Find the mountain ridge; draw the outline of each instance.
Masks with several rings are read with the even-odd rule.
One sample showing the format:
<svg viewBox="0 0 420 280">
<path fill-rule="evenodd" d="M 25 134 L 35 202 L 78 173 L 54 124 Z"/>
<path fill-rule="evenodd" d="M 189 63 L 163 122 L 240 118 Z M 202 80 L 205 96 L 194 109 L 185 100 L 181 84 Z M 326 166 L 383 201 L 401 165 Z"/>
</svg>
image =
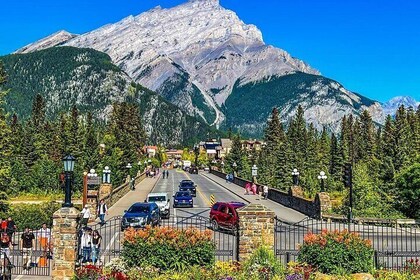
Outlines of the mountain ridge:
<svg viewBox="0 0 420 280">
<path fill-rule="evenodd" d="M 129 16 L 116 23 L 105 25 L 97 29 L 70 39 L 62 44 L 70 46 L 95 49 L 107 53 L 118 66 L 136 82 L 158 93 L 166 99 L 184 110 L 190 115 L 200 117 L 209 124 L 226 127 L 228 119 L 232 119 L 228 110 L 221 110 L 236 88 L 240 86 L 251 88 L 249 85 L 297 73 L 304 73 L 318 76 L 326 81 L 331 79 L 322 77 L 320 72 L 281 49 L 265 44 L 261 31 L 255 25 L 244 23 L 234 12 L 224 8 L 215 0 L 195 0 L 170 8 L 157 7 L 135 16 Z M 358 97 L 353 93 L 334 83 L 327 85 L 307 84 L 297 83 L 284 104 L 272 104 L 264 103 L 267 117 L 273 106 L 279 106 L 282 112 L 296 112 L 296 106 L 285 111 L 282 107 L 309 101 L 301 98 L 310 98 L 311 94 L 301 95 L 301 88 L 309 88 L 308 93 L 316 91 L 320 97 L 329 92 L 334 100 L 325 104 L 325 112 L 331 112 L 342 105 L 347 106 L 344 111 L 359 114 L 360 110 L 351 105 L 359 104 Z M 358 108 L 369 108 L 373 113 L 376 122 L 381 122 L 385 119 L 378 103 L 361 104 Z M 319 121 L 320 127 L 335 121 L 335 130 L 339 126 L 338 119 L 325 117 Z M 240 100 L 252 108 L 253 102 L 252 97 Z M 283 92 L 273 91 L 266 94 L 280 96 Z M 339 103 L 350 98 L 351 102 Z M 252 118 L 245 121 L 253 123 Z"/>
</svg>

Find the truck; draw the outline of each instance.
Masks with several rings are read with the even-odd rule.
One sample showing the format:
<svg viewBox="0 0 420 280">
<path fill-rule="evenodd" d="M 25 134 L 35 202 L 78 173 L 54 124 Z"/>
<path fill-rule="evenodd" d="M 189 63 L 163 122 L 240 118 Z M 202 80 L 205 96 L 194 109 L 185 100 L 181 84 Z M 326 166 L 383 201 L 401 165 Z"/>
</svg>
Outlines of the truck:
<svg viewBox="0 0 420 280">
<path fill-rule="evenodd" d="M 191 161 L 187 160 L 184 160 L 183 163 L 183 167 L 182 167 L 184 171 L 185 169 L 185 171 L 189 170 L 190 166 L 191 168 Z"/>
</svg>

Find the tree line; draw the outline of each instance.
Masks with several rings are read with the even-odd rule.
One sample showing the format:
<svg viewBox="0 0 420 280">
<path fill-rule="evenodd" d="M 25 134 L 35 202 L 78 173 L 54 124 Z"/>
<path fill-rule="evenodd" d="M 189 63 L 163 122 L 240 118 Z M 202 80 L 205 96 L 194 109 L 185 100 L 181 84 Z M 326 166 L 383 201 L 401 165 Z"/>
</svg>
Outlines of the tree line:
<svg viewBox="0 0 420 280">
<path fill-rule="evenodd" d="M 113 103 L 112 112 L 108 121 L 101 123 L 95 122 L 91 113 L 81 114 L 76 106 L 73 106 L 69 112 L 62 112 L 57 119 L 51 120 L 46 117 L 46 110 L 45 101 L 41 95 L 36 95 L 32 105 L 31 117 L 24 120 L 15 114 L 9 116 L 4 109 L 6 91 L 2 90 L 0 94 L 0 190 L 12 195 L 24 192 L 37 193 L 61 192 L 60 187 L 59 175 L 63 170 L 62 157 L 71 153 L 76 159 L 74 174 L 74 190 L 80 190 L 82 185 L 82 174 L 94 167 L 100 174 L 105 166 L 109 166 L 111 170 L 111 177 L 113 185 L 120 185 L 129 172 L 133 175 L 145 166 L 136 164 L 142 156 L 142 148 L 146 141 L 146 135 L 141 120 L 140 110 L 137 104 L 127 102 Z M 0 85 L 6 82 L 6 75 L 0 66 Z M 133 167 L 130 171 L 126 167 L 129 162 Z"/>
<path fill-rule="evenodd" d="M 292 184 L 292 170 L 296 168 L 299 172 L 299 182 L 307 197 L 313 197 L 320 189 L 319 172 L 323 171 L 327 174 L 326 189 L 332 198 L 334 212 L 344 214 L 348 212 L 349 191 L 343 183 L 344 164 L 351 164 L 353 169 L 354 209 L 355 215 L 366 217 L 403 217 L 420 218 L 420 107 L 415 109 L 401 106 L 394 117 L 388 116 L 383 126 L 374 123 L 368 111 L 364 111 L 358 116 L 349 115 L 342 118 L 340 133 L 329 133 L 326 128 L 319 132 L 313 125 L 305 122 L 303 109 L 299 106 L 296 114 L 285 126 L 280 122 L 278 109 L 274 108 L 266 126 L 264 135 L 265 145 L 260 151 L 253 150 L 248 152 L 242 149 L 239 135 L 233 136 L 232 149 L 225 161 L 226 171 L 233 172 L 232 163 L 237 162 L 236 170 L 241 177 L 251 179 L 251 165 L 256 164 L 258 168 L 258 182 L 286 191 Z"/>
</svg>

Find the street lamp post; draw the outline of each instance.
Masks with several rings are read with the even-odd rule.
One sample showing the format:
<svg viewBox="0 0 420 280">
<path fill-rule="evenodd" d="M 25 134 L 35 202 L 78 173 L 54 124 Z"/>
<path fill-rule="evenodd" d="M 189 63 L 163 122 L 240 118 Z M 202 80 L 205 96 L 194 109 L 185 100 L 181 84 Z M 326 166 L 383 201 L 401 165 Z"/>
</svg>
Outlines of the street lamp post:
<svg viewBox="0 0 420 280">
<path fill-rule="evenodd" d="M 198 159 L 199 151 L 199 147 L 196 143 L 194 146 L 195 162 L 195 166 L 198 167 Z"/>
<path fill-rule="evenodd" d="M 321 181 L 321 192 L 324 192 L 325 191 L 324 180 L 328 178 L 327 177 L 324 171 L 321 171 L 319 177 L 318 175 L 318 179 L 322 180 Z"/>
<path fill-rule="evenodd" d="M 106 165 L 103 171 L 103 183 L 108 184 L 110 184 L 111 183 L 110 176 L 111 171 L 109 167 L 107 166 Z"/>
<path fill-rule="evenodd" d="M 252 171 L 253 182 L 256 183 L 257 183 L 257 179 L 256 178 L 258 174 L 258 167 L 254 164 L 251 169 Z"/>
<path fill-rule="evenodd" d="M 233 162 L 232 166 L 234 174 L 234 177 L 238 177 L 237 176 L 236 170 L 237 166 L 236 160 L 235 162 Z"/>
<path fill-rule="evenodd" d="M 65 177 L 65 199 L 63 204 L 61 205 L 64 207 L 73 207 L 73 205 L 71 201 L 71 179 L 74 168 L 75 158 L 71 155 L 66 155 L 62 160 L 64 165 Z"/>
<path fill-rule="evenodd" d="M 297 169 L 295 169 L 297 168 L 293 169 L 292 173 L 293 183 L 294 186 L 298 186 L 299 184 L 299 173 Z"/>
</svg>

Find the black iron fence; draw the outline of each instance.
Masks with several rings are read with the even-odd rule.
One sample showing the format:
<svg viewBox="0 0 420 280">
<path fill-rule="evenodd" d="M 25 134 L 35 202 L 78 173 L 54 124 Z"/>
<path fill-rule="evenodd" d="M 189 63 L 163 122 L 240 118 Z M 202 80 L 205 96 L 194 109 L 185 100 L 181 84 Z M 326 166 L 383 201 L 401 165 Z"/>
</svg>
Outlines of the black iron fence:
<svg viewBox="0 0 420 280">
<path fill-rule="evenodd" d="M 51 242 L 50 238 L 41 235 L 39 230 L 29 230 L 34 235 L 33 246 L 26 248 L 22 247 L 22 231 L 16 232 L 11 237 L 12 249 L 6 249 L 4 253 L 2 248 L 2 254 L 1 263 L 6 265 L 2 265 L 2 274 L 9 265 L 12 275 L 50 276 L 51 264 L 52 257 L 53 259 Z"/>
<path fill-rule="evenodd" d="M 189 216 L 172 216 L 168 219 L 162 219 L 159 226 L 164 227 L 172 227 L 180 229 L 196 228 L 203 231 L 207 229 L 212 231 L 212 237 L 216 246 L 215 256 L 217 260 L 221 260 L 225 261 L 230 260 L 237 260 L 239 251 L 238 244 L 238 233 L 229 231 L 217 230 L 219 231 L 213 231 L 208 217 L 197 215 Z M 98 253 L 98 258 L 97 265 L 104 265 L 114 258 L 119 257 L 123 246 L 124 233 L 121 229 L 121 216 L 116 216 L 107 221 L 105 225 L 96 224 L 94 225 L 88 226 L 89 231 L 97 230 L 102 238 L 101 244 Z M 79 228 L 77 253 L 78 257 L 78 265 L 82 265 L 86 263 L 93 263 L 93 253 L 92 249 L 86 252 L 81 245 L 84 228 Z"/>
<path fill-rule="evenodd" d="M 377 223 L 373 224 L 359 224 L 339 222 L 331 222 L 307 218 L 298 223 L 290 224 L 284 222 L 276 218 L 275 223 L 275 253 L 280 260 L 286 265 L 289 261 L 296 261 L 299 252 L 298 245 L 303 243 L 305 235 L 309 233 L 321 233 L 323 229 L 331 231 L 337 230 L 341 231 L 347 229 L 348 231 L 358 233 L 361 237 L 372 241 L 372 245 L 375 251 L 373 258 L 377 268 L 381 268 L 401 270 L 405 268 L 406 262 L 414 258 L 420 258 L 420 224 L 410 225 L 382 224 Z"/>
</svg>

